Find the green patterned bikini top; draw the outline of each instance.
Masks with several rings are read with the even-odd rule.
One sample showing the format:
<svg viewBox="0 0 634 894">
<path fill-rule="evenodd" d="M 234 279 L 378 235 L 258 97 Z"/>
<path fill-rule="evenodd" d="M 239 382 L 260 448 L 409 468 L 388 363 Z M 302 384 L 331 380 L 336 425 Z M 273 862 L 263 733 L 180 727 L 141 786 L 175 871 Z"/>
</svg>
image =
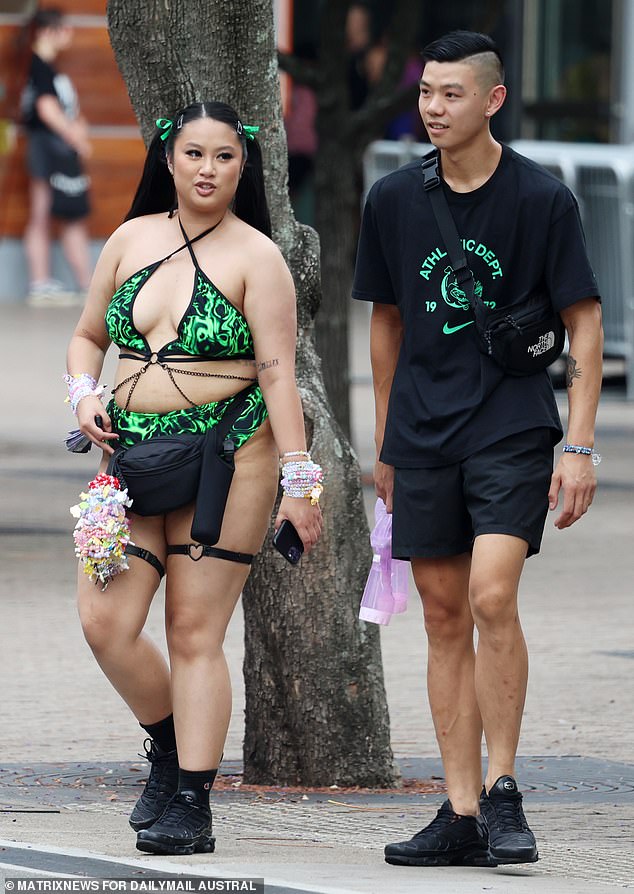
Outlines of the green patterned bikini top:
<svg viewBox="0 0 634 894">
<path fill-rule="evenodd" d="M 157 364 L 167 372 L 176 389 L 192 406 L 196 406 L 182 391 L 175 381 L 173 374 L 226 378 L 256 382 L 255 378 L 184 370 L 168 365 L 167 360 L 178 363 L 230 359 L 255 359 L 254 348 L 251 333 L 244 315 L 218 290 L 198 264 L 191 244 L 212 232 L 217 224 L 190 240 L 179 219 L 180 228 L 186 242 L 167 256 L 143 268 L 124 281 L 114 293 L 105 314 L 106 329 L 111 340 L 121 348 L 132 350 L 134 354 L 121 351 L 118 358 L 143 361 L 144 365 L 135 373 L 117 385 L 113 393 L 126 384 L 131 385 L 125 406 L 128 410 L 131 397 L 140 377 L 150 365 Z M 189 251 L 195 270 L 192 296 L 177 328 L 177 337 L 156 351 L 152 351 L 144 335 L 137 330 L 133 317 L 134 302 L 144 284 L 164 262 L 185 248 Z"/>
<path fill-rule="evenodd" d="M 186 354 L 194 356 L 199 360 L 232 359 L 254 359 L 254 348 L 251 334 L 245 317 L 214 285 L 199 266 L 191 244 L 209 234 L 215 227 L 210 228 L 190 241 L 179 221 L 185 242 L 181 247 L 162 259 L 151 264 L 132 275 L 115 291 L 105 315 L 106 328 L 112 341 L 120 347 L 131 349 L 150 356 L 151 352 L 145 336 L 136 329 L 133 318 L 134 302 L 142 287 L 162 264 L 184 248 L 188 248 L 195 270 L 194 284 L 190 302 L 178 326 L 177 338 L 165 345 L 156 353 L 163 357 Z"/>
</svg>

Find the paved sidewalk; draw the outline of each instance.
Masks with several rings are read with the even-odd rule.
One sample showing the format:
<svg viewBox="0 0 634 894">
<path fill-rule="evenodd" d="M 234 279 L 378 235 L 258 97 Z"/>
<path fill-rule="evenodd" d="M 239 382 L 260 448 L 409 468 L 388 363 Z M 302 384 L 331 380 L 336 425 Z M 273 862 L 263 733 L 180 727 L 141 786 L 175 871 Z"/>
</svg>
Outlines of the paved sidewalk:
<svg viewBox="0 0 634 894">
<path fill-rule="evenodd" d="M 522 589 L 522 614 L 532 662 L 518 776 L 525 789 L 527 813 L 539 837 L 541 860 L 535 866 L 478 870 L 403 870 L 383 864 L 381 847 L 424 826 L 443 796 L 438 794 L 326 792 L 304 795 L 282 790 L 246 792 L 238 785 L 242 735 L 242 622 L 238 611 L 228 633 L 227 654 L 235 690 L 235 706 L 226 751 L 223 790 L 213 794 L 218 854 L 167 861 L 139 855 L 125 817 L 139 789 L 141 734 L 105 681 L 82 639 L 74 608 L 75 564 L 72 555 L 68 508 L 93 470 L 94 458 L 69 456 L 58 446 L 73 418 L 62 404 L 64 351 L 77 310 L 39 310 L 1 305 L 0 350 L 4 370 L 0 387 L 0 482 L 1 490 L 0 663 L 4 717 L 0 771 L 0 875 L 38 872 L 120 876 L 163 870 L 222 876 L 265 876 L 268 891 L 412 892 L 603 892 L 634 882 L 632 823 L 634 819 L 632 575 L 634 405 L 625 402 L 619 389 L 607 389 L 601 406 L 597 444 L 605 458 L 600 471 L 600 490 L 590 514 L 568 532 L 557 532 L 549 520 L 542 556 L 528 563 Z M 405 778 L 441 777 L 424 685 L 425 648 L 420 608 L 412 593 L 408 614 L 399 616 L 381 634 L 394 749 Z M 363 306 L 354 309 L 352 389 L 355 443 L 364 470 L 371 469 L 373 417 L 367 358 L 367 315 Z M 163 643 L 160 593 L 151 613 L 150 628 Z"/>
</svg>

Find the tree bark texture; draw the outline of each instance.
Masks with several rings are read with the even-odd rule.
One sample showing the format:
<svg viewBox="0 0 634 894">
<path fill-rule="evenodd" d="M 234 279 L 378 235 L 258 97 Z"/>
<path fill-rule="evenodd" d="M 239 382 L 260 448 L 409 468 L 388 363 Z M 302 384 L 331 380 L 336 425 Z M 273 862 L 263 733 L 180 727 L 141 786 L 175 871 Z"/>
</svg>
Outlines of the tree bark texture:
<svg viewBox="0 0 634 894">
<path fill-rule="evenodd" d="M 358 462 L 329 407 L 314 343 L 313 320 L 320 302 L 319 239 L 314 231 L 295 222 L 288 196 L 286 142 L 281 109 L 271 0 L 187 0 L 109 0 L 108 13 L 111 41 L 146 140 L 153 133 L 155 117 L 168 115 L 191 100 L 218 99 L 233 105 L 246 123 L 259 125 L 274 236 L 293 274 L 298 296 L 297 376 L 303 403 L 309 444 L 314 458 L 325 469 L 324 536 L 314 551 L 298 568 L 291 568 L 271 547 L 269 538 L 256 560 L 244 593 L 246 717 L 244 768 L 246 782 L 317 785 L 391 785 L 395 781 L 377 627 L 358 621 L 358 608 L 370 561 L 368 529 L 364 511 Z"/>
</svg>

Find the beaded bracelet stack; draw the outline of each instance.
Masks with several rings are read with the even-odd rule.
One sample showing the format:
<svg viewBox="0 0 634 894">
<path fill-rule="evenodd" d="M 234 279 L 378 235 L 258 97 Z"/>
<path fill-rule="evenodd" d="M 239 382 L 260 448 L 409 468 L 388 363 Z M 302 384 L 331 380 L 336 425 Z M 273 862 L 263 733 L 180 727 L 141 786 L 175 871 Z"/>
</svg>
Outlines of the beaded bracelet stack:
<svg viewBox="0 0 634 894">
<path fill-rule="evenodd" d="M 309 453 L 305 451 L 294 451 L 283 454 L 282 461 L 292 457 L 305 457 L 305 459 L 283 462 L 281 483 L 285 496 L 306 498 L 310 499 L 312 505 L 317 505 L 323 490 L 323 472 L 321 466 L 312 461 Z"/>
<path fill-rule="evenodd" d="M 72 411 L 76 414 L 79 402 L 86 396 L 91 396 L 100 397 L 107 386 L 103 385 L 98 385 L 96 380 L 91 375 L 84 373 L 74 375 L 66 374 L 63 378 L 68 387 L 68 396 L 65 401 L 70 403 Z"/>
</svg>

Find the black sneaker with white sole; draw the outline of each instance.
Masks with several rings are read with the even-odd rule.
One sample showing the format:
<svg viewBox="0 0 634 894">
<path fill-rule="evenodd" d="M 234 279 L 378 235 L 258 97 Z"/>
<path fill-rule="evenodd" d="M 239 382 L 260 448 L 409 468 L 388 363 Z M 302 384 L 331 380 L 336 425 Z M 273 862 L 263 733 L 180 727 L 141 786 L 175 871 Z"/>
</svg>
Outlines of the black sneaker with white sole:
<svg viewBox="0 0 634 894">
<path fill-rule="evenodd" d="M 190 855 L 196 853 L 212 853 L 215 848 L 215 839 L 212 834 L 212 815 L 209 807 L 199 801 L 194 791 L 183 791 L 177 793 L 172 797 L 160 818 L 149 828 L 138 832 L 136 846 L 139 851 L 160 855 Z"/>
<path fill-rule="evenodd" d="M 410 840 L 386 845 L 384 853 L 386 862 L 393 865 L 428 866 L 497 866 L 496 861 L 489 855 L 486 828 L 479 817 L 458 815 L 454 812 L 451 802 L 448 800 L 443 803 L 434 819 L 429 825 L 413 836 Z"/>
<path fill-rule="evenodd" d="M 488 829 L 490 853 L 498 863 L 507 864 L 535 862 L 539 859 L 535 838 L 527 823 L 522 806 L 522 796 L 513 777 L 506 775 L 498 779 L 487 794 L 484 787 L 480 798 L 480 808 Z"/>
</svg>

